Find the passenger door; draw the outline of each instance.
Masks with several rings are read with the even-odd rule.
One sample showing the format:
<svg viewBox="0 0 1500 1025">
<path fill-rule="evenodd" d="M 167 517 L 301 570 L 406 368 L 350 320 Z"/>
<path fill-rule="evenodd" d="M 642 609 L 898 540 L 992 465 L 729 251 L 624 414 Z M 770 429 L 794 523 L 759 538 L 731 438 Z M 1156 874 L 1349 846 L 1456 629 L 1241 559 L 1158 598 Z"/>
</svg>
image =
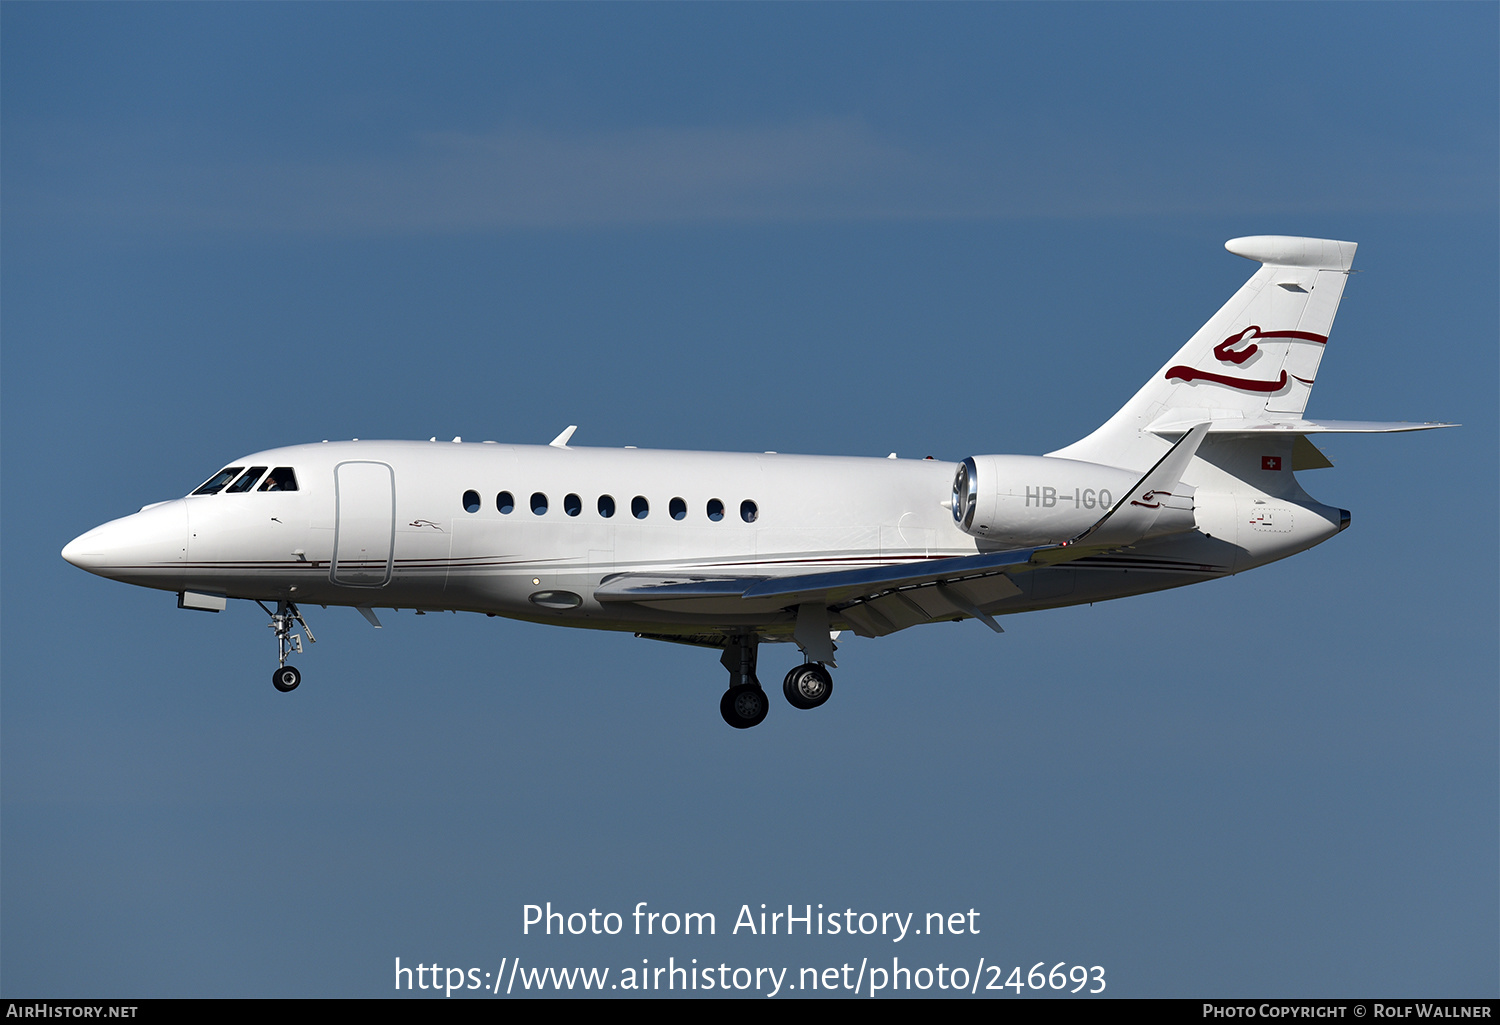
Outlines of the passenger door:
<svg viewBox="0 0 1500 1025">
<path fill-rule="evenodd" d="M 370 461 L 351 461 L 338 464 L 335 470 L 336 496 L 336 519 L 334 553 L 329 576 L 333 583 L 345 586 L 380 587 L 389 582 L 391 575 L 395 515 L 394 473 L 388 464 Z"/>
</svg>

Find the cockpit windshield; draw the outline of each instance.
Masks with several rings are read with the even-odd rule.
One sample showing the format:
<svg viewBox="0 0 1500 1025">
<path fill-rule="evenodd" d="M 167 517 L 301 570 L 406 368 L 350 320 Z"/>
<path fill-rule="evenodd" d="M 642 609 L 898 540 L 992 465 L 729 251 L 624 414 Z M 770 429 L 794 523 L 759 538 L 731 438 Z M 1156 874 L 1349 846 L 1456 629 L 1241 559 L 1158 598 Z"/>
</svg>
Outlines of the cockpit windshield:
<svg viewBox="0 0 1500 1025">
<path fill-rule="evenodd" d="M 238 466 L 231 466 L 221 470 L 197 489 L 190 494 L 195 495 L 215 495 L 221 490 L 245 468 Z"/>
<path fill-rule="evenodd" d="M 298 487 L 295 474 L 291 467 L 277 467 L 271 471 L 264 483 L 260 487 L 259 491 L 297 491 Z"/>
<path fill-rule="evenodd" d="M 268 474 L 266 466 L 252 466 L 247 469 L 241 466 L 231 466 L 223 469 L 190 494 L 195 496 L 206 495 L 247 493 L 252 491 L 265 492 L 286 491 L 293 492 L 299 489 L 294 469 L 290 467 L 275 467 Z"/>
<path fill-rule="evenodd" d="M 242 476 L 226 489 L 225 493 L 242 493 L 250 491 L 258 481 L 267 468 L 263 466 L 255 466 L 246 471 Z"/>
</svg>

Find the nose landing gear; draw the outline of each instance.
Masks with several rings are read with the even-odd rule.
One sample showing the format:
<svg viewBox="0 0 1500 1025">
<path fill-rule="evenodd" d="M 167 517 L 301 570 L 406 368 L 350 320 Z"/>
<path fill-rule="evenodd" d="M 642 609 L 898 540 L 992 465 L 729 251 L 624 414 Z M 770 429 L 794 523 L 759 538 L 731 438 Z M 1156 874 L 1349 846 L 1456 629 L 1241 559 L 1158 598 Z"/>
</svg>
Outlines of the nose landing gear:
<svg viewBox="0 0 1500 1025">
<path fill-rule="evenodd" d="M 271 618 L 270 627 L 274 630 L 278 645 L 279 667 L 273 674 L 273 686 L 283 693 L 293 691 L 300 685 L 300 672 L 294 667 L 285 664 L 293 651 L 299 655 L 302 651 L 301 635 L 292 632 L 294 624 L 299 624 L 306 633 L 309 643 L 315 643 L 316 639 L 295 604 L 289 601 L 278 601 L 277 608 L 274 613 L 262 602 L 256 601 Z"/>
</svg>

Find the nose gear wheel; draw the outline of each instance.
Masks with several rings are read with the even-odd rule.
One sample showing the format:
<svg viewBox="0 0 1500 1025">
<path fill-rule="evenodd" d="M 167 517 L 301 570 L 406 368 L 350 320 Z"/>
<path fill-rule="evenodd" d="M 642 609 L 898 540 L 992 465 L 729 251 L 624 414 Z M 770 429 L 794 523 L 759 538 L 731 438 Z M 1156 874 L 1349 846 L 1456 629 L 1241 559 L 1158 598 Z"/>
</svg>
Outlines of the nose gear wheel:
<svg viewBox="0 0 1500 1025">
<path fill-rule="evenodd" d="M 293 632 L 294 625 L 300 625 L 310 643 L 315 643 L 316 639 L 295 604 L 286 600 L 278 601 L 274 614 L 263 602 L 256 600 L 257 604 L 271 617 L 270 627 L 274 630 L 278 646 L 279 667 L 273 675 L 273 685 L 278 691 L 289 692 L 297 688 L 300 683 L 300 672 L 294 667 L 285 665 L 291 653 L 302 654 L 301 635 Z"/>
</svg>

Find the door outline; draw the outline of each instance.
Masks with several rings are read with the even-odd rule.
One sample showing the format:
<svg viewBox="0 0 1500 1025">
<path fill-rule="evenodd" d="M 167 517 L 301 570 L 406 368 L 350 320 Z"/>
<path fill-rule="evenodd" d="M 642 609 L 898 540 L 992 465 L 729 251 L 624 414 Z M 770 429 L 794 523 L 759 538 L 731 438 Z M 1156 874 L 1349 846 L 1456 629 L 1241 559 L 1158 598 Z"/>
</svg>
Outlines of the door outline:
<svg viewBox="0 0 1500 1025">
<path fill-rule="evenodd" d="M 338 586 L 379 588 L 388 584 L 392 575 L 395 532 L 395 503 L 394 470 L 389 464 L 374 460 L 349 460 L 338 463 L 334 468 L 335 486 L 335 525 L 333 554 L 330 564 L 330 581 Z M 345 533 L 344 502 L 344 486 L 340 478 L 340 472 L 344 467 L 353 465 L 379 466 L 386 470 L 390 501 L 386 547 L 386 558 L 383 578 L 378 581 L 362 580 L 340 580 L 339 575 L 339 561 L 340 543 Z M 369 573 L 372 569 L 363 567 L 352 572 Z M 351 491 L 355 483 L 351 480 Z"/>
</svg>

